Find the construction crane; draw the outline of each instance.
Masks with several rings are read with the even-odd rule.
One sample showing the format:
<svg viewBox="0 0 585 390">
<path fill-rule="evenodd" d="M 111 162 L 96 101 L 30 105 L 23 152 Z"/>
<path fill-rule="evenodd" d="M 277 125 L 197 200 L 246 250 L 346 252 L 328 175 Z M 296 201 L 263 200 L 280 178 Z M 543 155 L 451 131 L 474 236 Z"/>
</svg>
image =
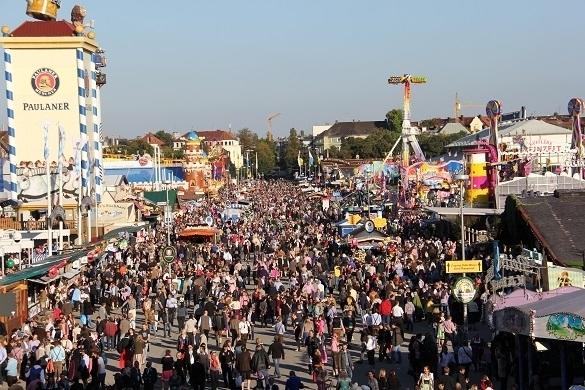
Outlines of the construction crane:
<svg viewBox="0 0 585 390">
<path fill-rule="evenodd" d="M 454 118 L 459 118 L 461 111 L 462 108 L 470 108 L 474 107 L 476 108 L 483 107 L 485 106 L 477 104 L 471 103 L 466 103 L 462 104 L 459 98 L 459 97 L 457 92 L 455 96 L 454 111 Z"/>
<path fill-rule="evenodd" d="M 275 114 L 271 114 L 267 119 L 268 125 L 267 137 L 268 141 L 272 141 L 273 140 L 272 127 L 272 120 L 281 115 L 281 113 L 273 113 Z"/>
<path fill-rule="evenodd" d="M 403 148 L 402 153 L 402 164 L 404 171 L 410 164 L 410 148 L 412 148 L 417 159 L 422 161 L 426 160 L 414 133 L 412 132 L 410 120 L 411 119 L 410 112 L 411 88 L 411 84 L 423 84 L 427 82 L 426 77 L 422 76 L 414 76 L 409 74 L 405 74 L 401 76 L 392 76 L 388 79 L 388 83 L 393 85 L 404 84 L 403 107 L 403 117 L 401 135 L 402 144 Z M 390 158 L 395 148 L 398 144 L 398 140 L 386 157 L 386 159 Z"/>
</svg>

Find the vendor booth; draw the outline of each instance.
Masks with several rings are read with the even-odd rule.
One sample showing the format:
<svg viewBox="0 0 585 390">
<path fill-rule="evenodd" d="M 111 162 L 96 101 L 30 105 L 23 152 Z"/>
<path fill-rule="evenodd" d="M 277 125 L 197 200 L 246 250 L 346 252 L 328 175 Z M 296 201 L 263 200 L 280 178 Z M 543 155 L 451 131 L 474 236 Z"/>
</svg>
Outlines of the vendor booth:
<svg viewBox="0 0 585 390">
<path fill-rule="evenodd" d="M 585 343 L 585 289 L 570 287 L 555 290 L 545 293 L 533 293 L 521 299 L 519 292 L 512 301 L 520 302 L 527 301 L 527 303 L 511 306 L 502 303 L 499 310 L 494 311 L 494 324 L 497 331 L 506 333 L 514 336 L 515 349 L 516 353 L 520 388 L 527 388 L 536 375 L 547 389 L 568 389 L 571 384 L 583 383 L 583 343 Z M 541 344 L 545 348 L 535 349 L 533 340 Z M 538 356 L 534 356 L 535 350 L 540 350 Z"/>
</svg>

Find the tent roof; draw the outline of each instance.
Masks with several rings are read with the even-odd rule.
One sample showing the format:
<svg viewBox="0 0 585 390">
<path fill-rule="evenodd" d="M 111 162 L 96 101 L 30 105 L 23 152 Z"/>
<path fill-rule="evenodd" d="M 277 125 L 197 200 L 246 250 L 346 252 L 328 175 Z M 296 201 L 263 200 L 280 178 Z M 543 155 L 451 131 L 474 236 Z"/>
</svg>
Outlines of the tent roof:
<svg viewBox="0 0 585 390">
<path fill-rule="evenodd" d="M 566 135 L 571 134 L 571 130 L 545 122 L 541 120 L 533 119 L 501 124 L 498 130 L 499 137 L 509 137 L 517 135 L 535 136 L 552 135 L 564 134 Z M 478 132 L 468 135 L 457 140 L 446 146 L 448 148 L 466 147 L 475 145 L 477 140 L 489 138 L 489 129 L 486 128 Z"/>
<path fill-rule="evenodd" d="M 585 289 L 578 289 L 578 290 L 570 293 L 554 295 L 548 298 L 522 305 L 516 307 L 517 309 L 529 314 L 531 310 L 535 310 L 535 317 L 544 317 L 556 313 L 570 313 L 578 315 L 585 318 L 585 305 L 582 304 L 585 302 Z"/>
<path fill-rule="evenodd" d="M 563 287 L 540 293 L 522 288 L 518 288 L 506 295 L 502 296 L 495 294 L 490 297 L 490 301 L 494 304 L 496 310 L 503 309 L 509 307 L 516 307 L 530 303 L 551 298 L 581 290 L 577 287 Z"/>
<path fill-rule="evenodd" d="M 150 191 L 144 192 L 144 198 L 149 201 L 155 204 L 162 202 L 167 202 L 167 190 L 163 191 Z M 173 189 L 168 190 L 168 199 L 169 205 L 174 206 L 177 202 L 177 190 Z"/>
</svg>

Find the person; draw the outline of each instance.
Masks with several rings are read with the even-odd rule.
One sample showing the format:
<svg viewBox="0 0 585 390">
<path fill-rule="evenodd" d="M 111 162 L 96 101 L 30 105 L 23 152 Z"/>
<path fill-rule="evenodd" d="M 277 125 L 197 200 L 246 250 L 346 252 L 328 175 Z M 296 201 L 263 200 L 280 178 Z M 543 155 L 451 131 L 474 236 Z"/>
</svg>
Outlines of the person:
<svg viewBox="0 0 585 390">
<path fill-rule="evenodd" d="M 66 359 L 66 354 L 64 349 L 61 344 L 61 340 L 57 340 L 54 342 L 54 346 L 49 353 L 49 357 L 53 363 L 54 367 L 55 375 L 58 378 L 63 371 L 65 365 Z"/>
<path fill-rule="evenodd" d="M 437 379 L 437 384 L 442 385 L 444 390 L 455 390 L 456 388 L 456 379 L 452 376 L 450 374 L 450 367 L 447 365 L 442 367 L 442 373 Z"/>
<path fill-rule="evenodd" d="M 468 343 L 466 343 L 460 347 L 457 351 L 457 361 L 459 365 L 464 367 L 466 372 L 466 377 L 468 377 L 470 367 L 473 361 L 473 353 L 471 348 Z"/>
<path fill-rule="evenodd" d="M 18 382 L 18 362 L 14 355 L 13 351 L 11 351 L 8 355 L 8 357 L 6 363 L 6 379 L 8 386 L 12 386 L 14 384 Z"/>
<path fill-rule="evenodd" d="M 241 374 L 242 381 L 246 381 L 246 390 L 250 390 L 251 374 L 252 369 L 250 353 L 244 344 L 242 350 L 238 356 L 237 354 L 236 361 L 236 370 Z M 242 385 L 242 390 L 243 390 L 243 383 Z"/>
<path fill-rule="evenodd" d="M 391 370 L 388 377 L 388 385 L 387 389 L 390 390 L 400 390 L 402 389 L 400 380 L 396 371 L 397 370 Z"/>
<path fill-rule="evenodd" d="M 269 358 L 268 354 L 261 343 L 256 345 L 256 350 L 251 360 L 251 366 L 253 371 L 257 373 L 259 377 L 267 378 L 267 372 L 270 367 Z"/>
<path fill-rule="evenodd" d="M 8 358 L 8 354 L 4 344 L 5 344 L 4 336 L 3 336 L 1 337 L 0 338 L 0 385 L 2 385 L 4 380 L 4 373 Z"/>
<path fill-rule="evenodd" d="M 349 379 L 351 381 L 353 377 L 353 372 L 354 366 L 353 359 L 346 343 L 343 343 L 342 346 L 341 357 L 340 361 L 341 365 L 340 364 L 340 369 L 345 372 L 345 373 Z"/>
<path fill-rule="evenodd" d="M 204 390 L 207 377 L 207 373 L 205 367 L 200 361 L 197 354 L 195 360 L 191 368 L 190 376 L 192 385 L 195 390 Z"/>
<path fill-rule="evenodd" d="M 131 367 L 130 372 L 131 384 L 133 389 L 136 390 L 140 390 L 142 383 L 142 378 L 140 370 L 140 365 L 138 361 L 135 361 L 133 366 Z"/>
<path fill-rule="evenodd" d="M 173 374 L 174 364 L 174 359 L 171 355 L 171 351 L 167 349 L 164 356 L 161 360 L 162 369 L 161 378 L 164 390 L 169 388 L 169 383 L 170 379 Z"/>
<path fill-rule="evenodd" d="M 100 351 L 94 351 L 94 358 L 96 369 L 95 368 L 96 374 L 95 378 L 97 381 L 98 387 L 101 389 L 105 389 L 105 382 L 107 370 L 106 369 L 106 364 L 103 355 L 98 353 Z"/>
<path fill-rule="evenodd" d="M 27 388 L 31 383 L 35 382 L 39 382 L 44 386 L 46 382 L 45 377 L 45 371 L 38 360 L 30 367 L 30 368 L 28 372 L 26 374 L 26 378 Z"/>
<path fill-rule="evenodd" d="M 210 366 L 209 373 L 211 385 L 211 389 L 216 390 L 219 386 L 219 378 L 221 374 L 221 365 L 218 354 L 214 351 L 210 351 Z"/>
<path fill-rule="evenodd" d="M 227 339 L 224 343 L 222 350 L 220 352 L 219 357 L 221 365 L 221 370 L 225 387 L 230 389 L 234 387 L 233 378 L 234 380 L 234 373 L 235 355 L 233 350 L 231 346 L 231 340 Z"/>
<path fill-rule="evenodd" d="M 299 377 L 297 377 L 295 371 L 290 370 L 289 377 L 287 380 L 285 384 L 285 390 L 299 390 L 304 388 L 304 385 Z"/>
<path fill-rule="evenodd" d="M 315 365 L 315 369 L 314 376 L 317 387 L 318 390 L 326 390 L 327 387 L 328 375 L 327 369 L 319 362 L 319 363 Z"/>
<path fill-rule="evenodd" d="M 368 364 L 371 366 L 375 365 L 375 353 L 377 346 L 377 337 L 371 334 L 368 334 L 366 343 L 365 347 L 368 361 Z"/>
<path fill-rule="evenodd" d="M 421 373 L 417 382 L 418 389 L 421 390 L 433 390 L 435 386 L 434 381 L 434 376 L 432 372 L 430 370 L 429 366 L 424 366 L 423 368 L 423 372 Z"/>
<path fill-rule="evenodd" d="M 388 390 L 388 379 L 386 371 L 384 368 L 381 368 L 378 373 L 377 379 L 378 381 L 378 386 L 379 390 Z"/>
<path fill-rule="evenodd" d="M 285 353 L 284 347 L 282 343 L 282 336 L 277 334 L 274 338 L 274 342 L 269 346 L 268 353 L 272 357 L 272 361 L 274 365 L 274 375 L 276 378 L 280 378 L 280 361 L 285 359 Z"/>
<path fill-rule="evenodd" d="M 368 371 L 367 378 L 367 384 L 370 389 L 371 390 L 379 390 L 379 385 L 378 380 L 374 371 Z"/>
<path fill-rule="evenodd" d="M 134 356 L 133 358 L 136 363 L 137 361 L 139 365 L 139 369 L 143 369 L 142 368 L 146 360 L 146 344 L 144 339 L 143 338 L 142 333 L 138 333 L 135 339 L 134 346 Z"/>
<path fill-rule="evenodd" d="M 153 367 L 152 366 L 152 362 L 148 361 L 142 375 L 142 378 L 144 386 L 144 390 L 153 390 L 156 383 L 157 383 L 158 379 L 158 374 L 155 368 Z"/>
</svg>

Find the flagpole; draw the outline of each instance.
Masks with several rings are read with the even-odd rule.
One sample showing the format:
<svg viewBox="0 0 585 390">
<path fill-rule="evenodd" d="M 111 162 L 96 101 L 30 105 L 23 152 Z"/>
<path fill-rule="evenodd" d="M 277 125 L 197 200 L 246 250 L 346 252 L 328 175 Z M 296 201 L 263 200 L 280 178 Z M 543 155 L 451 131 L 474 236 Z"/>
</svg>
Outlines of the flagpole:
<svg viewBox="0 0 585 390">
<path fill-rule="evenodd" d="M 81 169 L 79 169 L 79 165 L 81 161 L 81 143 L 80 141 L 76 147 L 76 171 L 78 175 L 78 202 L 77 221 L 77 225 L 78 245 L 83 245 L 83 237 L 82 216 L 82 202 L 81 204 L 82 196 L 82 186 L 81 173 Z"/>
<path fill-rule="evenodd" d="M 47 232 L 48 256 L 52 256 L 52 239 L 51 218 L 52 208 L 51 189 L 52 191 L 51 180 L 50 167 L 49 154 L 48 135 L 49 125 L 45 123 L 44 128 L 44 152 L 46 173 L 47 195 L 47 214 L 46 216 Z"/>
<path fill-rule="evenodd" d="M 59 197 L 59 206 L 63 207 L 63 171 L 64 139 L 64 130 L 62 126 L 58 124 L 59 134 L 59 144 L 58 169 L 58 175 Z M 59 248 L 60 254 L 63 250 L 63 222 L 62 217 L 59 222 Z"/>
</svg>

